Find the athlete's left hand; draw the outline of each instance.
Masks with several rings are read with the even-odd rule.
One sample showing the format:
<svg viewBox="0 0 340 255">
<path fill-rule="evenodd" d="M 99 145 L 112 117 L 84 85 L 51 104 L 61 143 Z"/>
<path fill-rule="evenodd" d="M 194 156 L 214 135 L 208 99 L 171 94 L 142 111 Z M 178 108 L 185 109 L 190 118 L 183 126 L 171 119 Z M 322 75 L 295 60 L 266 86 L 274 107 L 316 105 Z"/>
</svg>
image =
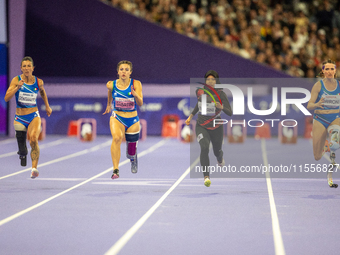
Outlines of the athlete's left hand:
<svg viewBox="0 0 340 255">
<path fill-rule="evenodd" d="M 47 108 L 46 106 L 46 112 L 48 117 L 50 117 L 51 113 L 52 113 L 52 109 L 48 106 Z"/>
<path fill-rule="evenodd" d="M 137 95 L 137 94 L 134 89 L 132 85 L 131 88 L 131 93 L 135 98 Z"/>
<path fill-rule="evenodd" d="M 219 109 L 223 109 L 223 105 L 222 105 L 218 102 L 214 105 Z"/>
<path fill-rule="evenodd" d="M 105 112 L 104 111 L 103 115 L 111 112 L 111 105 L 109 106 L 107 106 Z"/>
</svg>

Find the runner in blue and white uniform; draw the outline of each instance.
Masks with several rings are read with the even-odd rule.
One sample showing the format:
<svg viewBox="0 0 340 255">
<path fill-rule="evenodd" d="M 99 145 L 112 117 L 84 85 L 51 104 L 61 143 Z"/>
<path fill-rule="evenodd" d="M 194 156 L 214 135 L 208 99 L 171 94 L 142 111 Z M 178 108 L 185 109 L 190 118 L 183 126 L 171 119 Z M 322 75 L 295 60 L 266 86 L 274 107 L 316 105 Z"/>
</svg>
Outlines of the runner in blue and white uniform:
<svg viewBox="0 0 340 255">
<path fill-rule="evenodd" d="M 26 143 L 27 131 L 30 137 L 31 155 L 32 163 L 31 178 L 36 178 L 39 174 L 37 168 L 40 152 L 38 144 L 38 138 L 41 131 L 41 121 L 37 106 L 36 100 L 38 92 L 40 92 L 40 94 L 45 103 L 47 116 L 51 116 L 52 110 L 49 106 L 48 99 L 44 88 L 44 84 L 42 80 L 32 75 L 34 68 L 32 57 L 24 57 L 21 63 L 21 68 L 22 74 L 13 78 L 7 91 L 5 97 L 5 101 L 8 102 L 14 95 L 16 99 L 16 114 L 14 120 L 14 126 L 19 149 L 18 153 L 21 160 L 21 165 L 26 167 L 27 161 L 26 156 L 28 152 L 27 150 Z"/>
<path fill-rule="evenodd" d="M 308 103 L 307 108 L 310 110 L 314 110 L 312 135 L 313 139 L 313 151 L 315 160 L 320 160 L 325 152 L 330 152 L 330 157 L 334 165 L 335 163 L 335 151 L 340 147 L 339 143 L 340 125 L 339 107 L 340 105 L 340 86 L 339 81 L 335 79 L 336 73 L 336 67 L 335 62 L 331 60 L 328 60 L 322 63 L 322 70 L 319 75 L 322 79 L 314 84 L 311 93 L 311 97 Z M 333 183 L 331 175 L 330 173 L 328 176 L 328 183 L 330 187 L 337 187 L 338 185 Z M 329 143 L 327 140 L 327 133 L 329 136 Z"/>
<path fill-rule="evenodd" d="M 120 150 L 120 146 L 124 136 L 125 136 L 127 144 L 126 156 L 131 160 L 131 172 L 136 174 L 138 169 L 137 160 L 137 143 L 139 138 L 140 126 L 139 119 L 137 113 L 136 106 L 142 106 L 143 102 L 142 87 L 141 82 L 130 78 L 132 71 L 132 63 L 129 61 L 120 61 L 117 66 L 117 69 L 119 78 L 113 81 L 109 81 L 106 85 L 108 89 L 108 101 L 106 111 L 102 114 L 112 113 L 110 120 L 110 128 L 112 136 L 111 154 L 113 165 L 113 173 L 111 177 L 113 179 L 119 178 L 119 163 L 121 151 Z"/>
</svg>

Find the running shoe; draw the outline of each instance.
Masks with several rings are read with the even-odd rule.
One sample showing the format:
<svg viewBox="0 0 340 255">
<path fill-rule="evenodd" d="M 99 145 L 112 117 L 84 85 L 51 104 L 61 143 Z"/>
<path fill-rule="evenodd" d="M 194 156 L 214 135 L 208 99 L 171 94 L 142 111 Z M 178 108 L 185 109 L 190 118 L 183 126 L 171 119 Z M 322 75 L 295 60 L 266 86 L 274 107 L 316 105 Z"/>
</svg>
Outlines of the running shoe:
<svg viewBox="0 0 340 255">
<path fill-rule="evenodd" d="M 112 173 L 111 179 L 115 179 L 119 178 L 119 171 L 120 170 L 116 169 L 113 171 L 113 175 Z"/>
<path fill-rule="evenodd" d="M 210 187 L 211 183 L 210 179 L 208 178 L 210 177 L 208 177 L 204 179 L 204 184 L 206 187 Z"/>
<path fill-rule="evenodd" d="M 36 168 L 32 168 L 31 173 L 31 178 L 33 179 L 39 176 L 39 172 Z"/>
<path fill-rule="evenodd" d="M 334 184 L 332 180 L 329 180 L 328 183 L 329 187 L 334 188 L 338 188 L 338 184 Z"/>
</svg>

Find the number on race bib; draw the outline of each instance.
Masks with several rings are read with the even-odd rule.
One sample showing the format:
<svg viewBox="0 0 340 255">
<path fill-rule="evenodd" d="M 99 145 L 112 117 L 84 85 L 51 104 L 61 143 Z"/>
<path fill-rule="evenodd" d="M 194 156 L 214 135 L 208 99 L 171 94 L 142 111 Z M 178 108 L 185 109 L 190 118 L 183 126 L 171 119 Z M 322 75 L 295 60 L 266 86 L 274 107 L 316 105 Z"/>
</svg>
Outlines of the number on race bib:
<svg viewBox="0 0 340 255">
<path fill-rule="evenodd" d="M 19 92 L 18 101 L 20 103 L 23 105 L 35 105 L 36 103 L 37 94 L 21 92 Z"/>
<path fill-rule="evenodd" d="M 134 98 L 115 98 L 115 107 L 116 109 L 129 110 L 133 110 L 135 106 Z"/>
</svg>

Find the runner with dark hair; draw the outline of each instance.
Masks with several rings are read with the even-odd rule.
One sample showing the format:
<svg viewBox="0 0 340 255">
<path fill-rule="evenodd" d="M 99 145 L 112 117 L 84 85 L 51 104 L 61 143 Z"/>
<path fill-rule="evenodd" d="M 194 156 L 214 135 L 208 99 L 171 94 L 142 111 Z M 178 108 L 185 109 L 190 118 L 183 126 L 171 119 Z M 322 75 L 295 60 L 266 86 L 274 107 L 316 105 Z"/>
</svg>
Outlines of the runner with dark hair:
<svg viewBox="0 0 340 255">
<path fill-rule="evenodd" d="M 211 70 L 204 75 L 205 81 L 204 88 L 196 90 L 198 101 L 194 109 L 186 121 L 186 124 L 189 125 L 191 120 L 196 113 L 199 112 L 196 127 L 196 136 L 201 148 L 200 161 L 204 176 L 204 182 L 205 186 L 209 187 L 211 183 L 209 176 L 209 168 L 210 164 L 209 155 L 209 150 L 210 142 L 212 143 L 213 151 L 217 159 L 219 166 L 225 166 L 225 161 L 223 157 L 222 145 L 223 141 L 223 124 L 215 124 L 214 119 L 221 119 L 220 115 L 223 112 L 230 116 L 233 114 L 227 97 L 223 90 L 214 88 L 216 84 L 220 84 L 218 72 Z M 206 114 L 202 114 L 202 94 L 207 94 L 206 110 Z M 210 95 L 214 96 L 213 100 Z"/>
</svg>

